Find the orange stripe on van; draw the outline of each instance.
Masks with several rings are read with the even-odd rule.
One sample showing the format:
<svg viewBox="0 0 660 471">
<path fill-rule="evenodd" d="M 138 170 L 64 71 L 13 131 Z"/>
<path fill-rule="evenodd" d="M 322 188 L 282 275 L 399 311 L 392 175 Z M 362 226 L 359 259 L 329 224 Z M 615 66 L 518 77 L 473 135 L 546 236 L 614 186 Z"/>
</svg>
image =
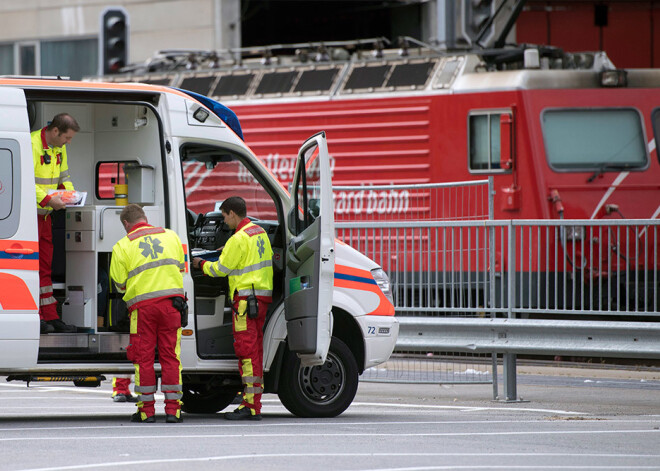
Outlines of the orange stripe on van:
<svg viewBox="0 0 660 471">
<path fill-rule="evenodd" d="M 32 241 L 6 240 L 0 240 L 0 269 L 39 270 L 39 249 L 38 242 Z"/>
<path fill-rule="evenodd" d="M 24 280 L 16 276 L 4 273 L 0 273 L 0 306 L 6 310 L 34 310 L 38 309 L 33 297 Z"/>
<path fill-rule="evenodd" d="M 379 296 L 380 302 L 378 307 L 373 311 L 366 314 L 369 315 L 394 316 L 395 310 L 391 302 L 387 299 L 374 279 L 370 271 L 336 264 L 334 278 L 334 286 L 338 288 L 344 288 L 371 292 Z"/>
</svg>

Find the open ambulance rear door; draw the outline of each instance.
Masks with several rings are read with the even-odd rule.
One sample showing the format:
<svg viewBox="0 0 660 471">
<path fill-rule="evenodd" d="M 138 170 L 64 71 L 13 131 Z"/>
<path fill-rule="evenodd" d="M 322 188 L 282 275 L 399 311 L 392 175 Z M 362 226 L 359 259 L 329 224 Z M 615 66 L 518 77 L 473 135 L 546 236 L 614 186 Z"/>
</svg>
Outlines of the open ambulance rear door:
<svg viewBox="0 0 660 471">
<path fill-rule="evenodd" d="M 287 218 L 289 240 L 286 256 L 286 285 L 285 314 L 289 349 L 300 357 L 303 366 L 319 365 L 324 363 L 330 344 L 332 333 L 332 294 L 334 278 L 335 250 L 334 211 L 329 157 L 325 133 L 321 132 L 313 136 L 303 144 L 298 154 L 295 174 L 292 184 L 292 206 Z"/>
<path fill-rule="evenodd" d="M 2 355 L 2 367 L 7 368 L 33 367 L 37 362 L 40 332 L 38 311 L 39 295 L 39 258 L 34 171 L 25 94 L 21 89 L 0 87 L 0 351 Z"/>
</svg>

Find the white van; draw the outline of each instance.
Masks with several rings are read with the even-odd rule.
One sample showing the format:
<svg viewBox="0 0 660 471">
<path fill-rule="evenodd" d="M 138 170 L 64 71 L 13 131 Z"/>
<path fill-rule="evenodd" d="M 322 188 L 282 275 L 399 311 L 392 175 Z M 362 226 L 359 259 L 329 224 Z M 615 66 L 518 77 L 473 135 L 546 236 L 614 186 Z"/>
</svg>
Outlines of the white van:
<svg viewBox="0 0 660 471">
<path fill-rule="evenodd" d="M 241 195 L 247 202 L 249 215 L 268 232 L 274 251 L 274 300 L 266 321 L 264 337 L 265 392 L 277 393 L 287 409 L 298 416 L 323 417 L 340 415 L 353 401 L 361 371 L 388 360 L 399 334 L 387 277 L 378 265 L 350 247 L 335 240 L 329 157 L 324 132 L 313 136 L 299 147 L 296 171 L 290 195 L 235 132 L 209 108 L 181 90 L 140 84 L 106 84 L 44 79 L 0 78 L 0 359 L 0 374 L 11 380 L 72 380 L 77 386 L 97 385 L 108 375 L 133 373 L 133 365 L 124 358 L 129 334 L 121 328 L 121 317 L 127 315 L 118 295 L 108 292 L 107 274 L 113 245 L 126 234 L 118 218 L 122 207 L 115 204 L 115 185 L 127 184 L 128 202 L 142 204 L 151 224 L 171 228 L 180 236 L 188 259 L 183 283 L 190 305 L 189 325 L 182 331 L 181 358 L 183 367 L 184 411 L 209 413 L 224 409 L 242 388 L 232 344 L 231 316 L 225 279 L 210 279 L 191 267 L 191 256 L 221 247 L 231 234 L 216 208 L 229 195 Z M 73 115 L 82 128 L 67 147 L 69 170 L 76 190 L 87 194 L 84 206 L 66 208 L 54 222 L 54 285 L 64 322 L 77 326 L 77 332 L 40 335 L 37 218 L 30 131 L 42 128 L 60 111 Z"/>
</svg>

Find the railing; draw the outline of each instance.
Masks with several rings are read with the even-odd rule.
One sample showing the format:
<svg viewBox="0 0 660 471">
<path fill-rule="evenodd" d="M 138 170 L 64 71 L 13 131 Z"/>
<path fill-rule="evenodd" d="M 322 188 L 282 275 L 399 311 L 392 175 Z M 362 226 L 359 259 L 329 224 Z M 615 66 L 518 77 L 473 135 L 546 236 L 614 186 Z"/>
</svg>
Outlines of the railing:
<svg viewBox="0 0 660 471">
<path fill-rule="evenodd" d="M 438 250 L 440 240 L 460 239 L 461 235 L 439 226 L 437 234 L 429 234 L 420 222 L 457 221 L 482 221 L 492 218 L 492 179 L 486 180 L 434 184 L 333 186 L 336 225 L 338 237 L 375 261 L 395 277 L 395 306 L 416 306 L 405 311 L 409 315 L 440 314 L 443 310 L 435 306 L 437 295 L 433 288 L 439 285 L 434 272 L 428 274 L 428 267 L 436 266 L 435 256 L 451 257 L 450 252 L 459 253 L 454 249 L 446 249 L 440 256 Z M 386 365 L 368 370 L 361 378 L 371 381 L 458 384 L 489 383 L 493 380 L 488 367 L 492 355 L 451 352 L 426 351 L 414 354 L 398 348 Z M 442 306 L 451 302 L 447 299 L 457 293 L 445 293 Z M 478 250 L 480 254 L 487 243 L 481 242 Z M 459 280 L 455 279 L 454 286 L 458 287 Z M 479 310 L 475 309 L 473 314 L 478 315 Z M 399 309 L 398 315 L 404 315 Z"/>
<path fill-rule="evenodd" d="M 505 378 L 504 396 L 508 400 L 516 399 L 515 354 L 576 355 L 614 357 L 660 358 L 660 247 L 660 220 L 561 220 L 403 221 L 337 222 L 338 235 L 349 244 L 361 245 L 366 254 L 384 266 L 392 281 L 395 305 L 401 327 L 396 351 L 429 352 L 459 352 L 504 354 Z"/>
</svg>

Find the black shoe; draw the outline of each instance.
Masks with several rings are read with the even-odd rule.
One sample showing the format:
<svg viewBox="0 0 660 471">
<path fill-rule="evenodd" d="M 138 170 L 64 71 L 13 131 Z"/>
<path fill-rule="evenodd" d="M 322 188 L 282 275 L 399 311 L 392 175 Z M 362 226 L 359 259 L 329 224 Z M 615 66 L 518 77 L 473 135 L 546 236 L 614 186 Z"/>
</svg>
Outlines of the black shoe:
<svg viewBox="0 0 660 471">
<path fill-rule="evenodd" d="M 40 334 L 46 334 L 53 333 L 55 332 L 55 328 L 44 320 L 40 320 Z"/>
<path fill-rule="evenodd" d="M 155 423 L 156 421 L 155 416 L 151 416 L 146 418 L 147 419 L 142 419 L 142 416 L 140 412 L 135 412 L 131 417 L 130 422 L 139 423 Z"/>
<path fill-rule="evenodd" d="M 61 333 L 73 333 L 77 332 L 77 327 L 72 325 L 65 324 L 61 319 L 56 319 L 45 322 L 54 328 L 54 332 Z"/>
<path fill-rule="evenodd" d="M 183 419 L 174 415 L 170 414 L 167 414 L 166 417 L 166 423 L 182 423 L 183 421 Z"/>
<path fill-rule="evenodd" d="M 111 398 L 115 402 L 125 402 L 134 403 L 138 402 L 138 398 L 137 397 L 130 394 L 117 394 Z"/>
<path fill-rule="evenodd" d="M 228 412 L 224 414 L 225 419 L 230 420 L 249 420 L 258 421 L 262 420 L 261 414 L 252 414 L 251 409 L 247 407 L 241 407 L 243 408 L 238 408 L 231 412 Z"/>
</svg>

